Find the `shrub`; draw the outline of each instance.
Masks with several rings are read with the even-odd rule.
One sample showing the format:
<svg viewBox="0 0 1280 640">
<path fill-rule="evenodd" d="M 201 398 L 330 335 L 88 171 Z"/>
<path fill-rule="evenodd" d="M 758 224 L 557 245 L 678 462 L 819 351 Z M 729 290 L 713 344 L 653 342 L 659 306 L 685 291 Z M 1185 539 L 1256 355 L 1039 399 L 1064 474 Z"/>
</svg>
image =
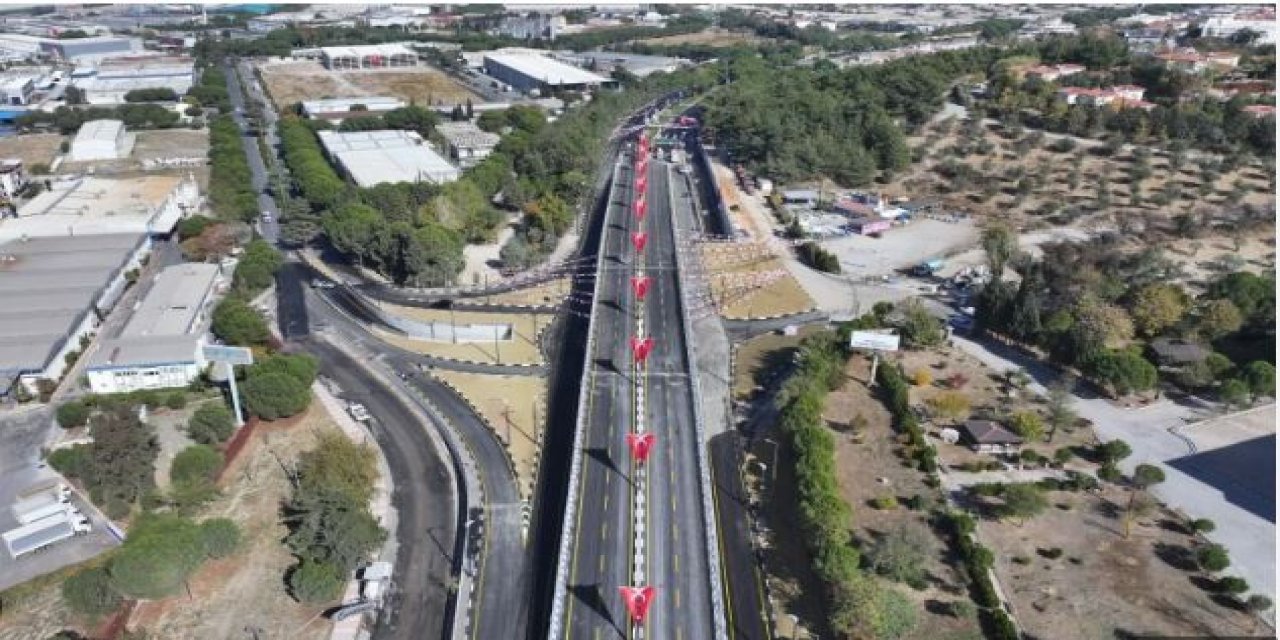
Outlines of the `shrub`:
<svg viewBox="0 0 1280 640">
<path fill-rule="evenodd" d="M 1074 450 L 1070 447 L 1062 447 L 1055 450 L 1053 456 L 1054 461 L 1059 464 L 1065 464 L 1071 460 L 1074 456 Z"/>
<path fill-rule="evenodd" d="M 64 475 L 76 477 L 82 477 L 90 462 L 89 444 L 78 444 L 70 447 L 57 449 L 49 453 L 46 460 L 50 466 Z"/>
<path fill-rule="evenodd" d="M 80 401 L 72 401 L 59 406 L 56 411 L 56 419 L 59 425 L 65 429 L 75 428 L 85 426 L 91 414 L 91 409 L 87 405 Z"/>
<path fill-rule="evenodd" d="M 930 385 L 933 379 L 931 373 L 926 369 L 921 368 L 915 371 L 912 376 L 913 384 L 924 387 Z"/>
<path fill-rule="evenodd" d="M 1045 549 L 1037 549 L 1037 552 L 1040 556 L 1051 560 L 1060 558 L 1063 554 L 1063 549 L 1056 547 Z"/>
<path fill-rule="evenodd" d="M 1196 560 L 1199 567 L 1205 571 L 1214 572 L 1220 572 L 1230 566 L 1230 561 L 1228 553 L 1225 548 L 1217 544 L 1210 544 L 1199 548 L 1196 552 Z"/>
<path fill-rule="evenodd" d="M 186 407 L 187 401 L 185 392 L 180 391 L 169 392 L 165 399 L 165 406 L 170 409 L 175 410 L 180 410 Z"/>
<path fill-rule="evenodd" d="M 991 640 L 1019 640 L 1020 637 L 1016 627 L 1010 618 L 1003 610 L 997 609 L 989 609 L 984 611 L 982 616 L 986 624 L 985 625 L 989 630 L 987 637 Z"/>
<path fill-rule="evenodd" d="M 221 558 L 230 555 L 240 543 L 240 531 L 235 522 L 227 518 L 214 518 L 204 521 L 200 526 L 200 536 L 203 548 L 208 556 L 212 558 Z"/>
<path fill-rule="evenodd" d="M 235 429 L 233 414 L 220 402 L 202 405 L 193 414 L 187 426 L 187 433 L 192 439 L 201 444 L 213 445 L 222 443 L 231 436 Z"/>
<path fill-rule="evenodd" d="M 250 412 L 265 420 L 274 420 L 294 415 L 305 410 L 310 401 L 310 390 L 288 374 L 275 372 L 249 377 L 242 386 L 246 406 Z"/>
<path fill-rule="evenodd" d="M 1205 518 L 1202 518 L 1191 521 L 1190 525 L 1192 531 L 1199 533 L 1208 533 L 1213 532 L 1216 528 L 1216 524 L 1211 519 Z"/>
<path fill-rule="evenodd" d="M 1243 594 L 1249 590 L 1249 586 L 1246 580 L 1235 576 L 1225 576 L 1217 581 L 1214 585 L 1214 589 L 1218 592 L 1233 595 Z"/>
<path fill-rule="evenodd" d="M 333 600 L 340 596 L 345 583 L 344 576 L 339 568 L 329 563 L 304 559 L 290 574 L 288 580 L 291 593 L 298 601 L 306 603 L 319 603 Z"/>
<path fill-rule="evenodd" d="M 976 614 L 976 609 L 971 601 L 965 600 L 955 600 L 946 604 L 947 613 L 953 617 L 959 619 L 966 619 L 971 618 Z"/>
<path fill-rule="evenodd" d="M 880 496 L 873 499 L 872 503 L 875 508 L 881 510 L 892 510 L 898 508 L 898 502 L 895 496 Z"/>
<path fill-rule="evenodd" d="M 1116 483 L 1123 479 L 1123 475 L 1119 468 L 1113 463 L 1107 462 L 1100 467 L 1097 473 L 1098 478 L 1107 482 Z"/>
<path fill-rule="evenodd" d="M 172 461 L 170 475 L 172 482 L 177 484 L 211 482 L 224 461 L 221 453 L 207 445 L 198 444 L 187 447 L 174 456 Z"/>
<path fill-rule="evenodd" d="M 63 581 L 61 589 L 63 599 L 72 610 L 78 613 L 93 617 L 98 617 L 116 610 L 124 600 L 112 584 L 107 570 L 102 567 L 93 567 L 70 576 Z"/>
</svg>

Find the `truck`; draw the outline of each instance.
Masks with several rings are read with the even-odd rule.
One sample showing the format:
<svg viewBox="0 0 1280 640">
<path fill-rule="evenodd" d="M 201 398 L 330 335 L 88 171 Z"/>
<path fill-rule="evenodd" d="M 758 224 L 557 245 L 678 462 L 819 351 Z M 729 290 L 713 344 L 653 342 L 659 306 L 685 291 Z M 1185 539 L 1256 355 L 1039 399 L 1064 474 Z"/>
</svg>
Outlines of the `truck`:
<svg viewBox="0 0 1280 640">
<path fill-rule="evenodd" d="M 347 409 L 356 421 L 363 422 L 370 420 L 371 416 L 366 407 L 359 403 L 349 403 Z"/>
<path fill-rule="evenodd" d="M 73 514 L 68 511 L 30 523 L 0 534 L 11 557 L 16 559 L 33 552 L 40 550 L 77 535 L 88 533 L 93 529 L 87 517 Z"/>
<path fill-rule="evenodd" d="M 940 259 L 932 259 L 915 266 L 912 270 L 913 275 L 924 277 L 932 276 L 943 268 L 944 262 Z"/>
<path fill-rule="evenodd" d="M 29 492 L 23 496 L 11 506 L 11 511 L 20 524 L 28 524 L 64 510 L 70 502 L 70 492 L 63 486 L 59 487 L 54 486 L 33 493 Z"/>
</svg>

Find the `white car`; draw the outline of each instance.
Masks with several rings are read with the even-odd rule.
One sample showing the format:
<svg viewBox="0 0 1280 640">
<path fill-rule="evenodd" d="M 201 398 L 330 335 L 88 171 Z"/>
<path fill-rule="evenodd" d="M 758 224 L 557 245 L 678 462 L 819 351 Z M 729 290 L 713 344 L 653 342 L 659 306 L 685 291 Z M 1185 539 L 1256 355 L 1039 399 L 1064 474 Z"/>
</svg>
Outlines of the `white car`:
<svg viewBox="0 0 1280 640">
<path fill-rule="evenodd" d="M 361 403 L 350 403 L 348 406 L 348 410 L 354 419 L 359 422 L 364 422 L 370 420 L 371 416 L 366 408 Z"/>
</svg>

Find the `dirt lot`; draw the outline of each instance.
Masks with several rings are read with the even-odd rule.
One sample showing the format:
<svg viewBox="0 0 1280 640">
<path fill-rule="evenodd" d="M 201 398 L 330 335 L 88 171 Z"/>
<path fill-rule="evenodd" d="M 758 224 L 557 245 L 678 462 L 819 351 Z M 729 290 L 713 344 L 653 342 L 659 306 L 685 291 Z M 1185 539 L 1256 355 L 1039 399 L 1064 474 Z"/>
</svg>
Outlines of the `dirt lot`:
<svg viewBox="0 0 1280 640">
<path fill-rule="evenodd" d="M 840 260 L 842 273 L 853 278 L 867 278 L 891 275 L 898 270 L 908 268 L 933 258 L 945 258 L 971 246 L 978 240 L 979 232 L 972 219 L 949 222 L 925 218 L 915 220 L 911 224 L 891 228 L 878 238 L 867 236 L 853 235 L 819 242 L 823 247 L 836 254 Z"/>
<path fill-rule="evenodd" d="M 317 62 L 300 61 L 260 65 L 259 70 L 274 103 L 281 108 L 300 101 L 327 98 L 371 96 L 393 96 L 422 105 L 464 103 L 469 99 L 480 103 L 481 98 L 433 67 L 422 65 L 412 68 L 376 69 L 345 71 L 329 71 Z"/>
<path fill-rule="evenodd" d="M 144 603 L 134 613 L 130 628 L 144 628 L 157 638 L 219 638 L 246 637 L 253 628 L 262 638 L 326 638 L 330 624 L 323 618 L 317 619 L 318 609 L 296 603 L 284 590 L 283 574 L 295 561 L 282 542 L 287 531 L 279 521 L 279 507 L 291 491 L 282 465 L 290 465 L 298 455 L 314 446 L 320 434 L 338 431 L 321 404 L 315 401 L 305 415 L 273 424 L 269 429 L 257 433 L 251 446 L 243 453 L 224 481 L 223 495 L 203 511 L 208 517 L 230 517 L 240 524 L 244 538 L 241 549 L 231 557 L 208 563 L 190 582 L 193 599 L 180 598 Z"/>
<path fill-rule="evenodd" d="M 805 312 L 814 308 L 813 302 L 767 245 L 760 243 L 708 243 L 701 246 L 705 269 L 708 274 L 711 293 L 718 304 L 723 315 L 728 318 L 767 317 Z"/>
<path fill-rule="evenodd" d="M 638 43 L 642 44 L 660 46 L 668 46 L 689 44 L 728 47 L 741 44 L 752 45 L 763 43 L 765 39 L 753 34 L 735 32 L 724 29 L 716 29 L 712 28 L 696 33 L 668 36 L 639 40 Z"/>
<path fill-rule="evenodd" d="M 545 429 L 546 405 L 546 383 L 544 378 L 531 376 L 500 376 L 437 370 L 431 374 L 456 388 L 478 409 L 481 416 L 502 442 L 506 443 L 514 461 L 521 490 L 528 497 L 536 479 L 542 437 Z"/>
<path fill-rule="evenodd" d="M 1128 499 L 1127 491 L 1111 486 L 1100 495 L 1050 492 L 1049 503 L 1068 508 L 1053 507 L 1022 525 L 983 519 L 978 526 L 980 541 L 995 553 L 995 569 L 1022 628 L 1035 637 L 1061 639 L 1119 637 L 1122 630 L 1135 635 L 1204 636 L 1246 636 L 1261 632 L 1246 615 L 1216 603 L 1196 583 L 1204 579 L 1177 567 L 1181 551 L 1194 546 L 1195 540 L 1174 523 L 1181 520 L 1165 510 L 1135 524 L 1130 540 L 1123 540 L 1120 520 L 1112 514 L 1122 511 Z M 1060 548 L 1063 556 L 1051 560 L 1037 550 Z"/>
<path fill-rule="evenodd" d="M 902 460 L 895 452 L 899 447 L 898 434 L 893 431 L 889 412 L 866 385 L 870 372 L 870 359 L 854 356 L 846 368 L 847 382 L 842 388 L 828 395 L 823 415 L 836 432 L 836 466 L 842 497 L 852 507 L 855 539 L 864 550 L 870 548 L 878 537 L 909 529 L 927 546 L 927 587 L 919 590 L 900 587 L 918 606 L 919 623 L 911 636 L 919 638 L 947 638 L 978 637 L 977 619 L 958 619 L 946 614 L 932 613 L 937 604 L 969 598 L 958 568 L 947 563 L 948 547 L 929 527 L 927 510 L 938 503 L 938 493 L 924 484 L 924 474 Z M 889 509 L 877 509 L 870 503 L 877 498 L 894 497 L 900 506 L 910 497 L 923 496 L 925 508 L 918 511 L 902 506 Z"/>
<path fill-rule="evenodd" d="M 0 137 L 0 158 L 20 158 L 29 172 L 34 164 L 42 164 L 49 165 L 59 153 L 61 143 L 70 138 L 54 133 L 42 133 L 17 136 Z"/>
<path fill-rule="evenodd" d="M 771 333 L 755 337 L 735 346 L 733 392 L 735 400 L 746 400 L 757 385 L 764 387 L 777 373 L 777 368 L 789 362 L 802 339 L 822 329 L 816 326 L 806 326 L 800 328 L 796 336 L 787 336 L 780 333 Z"/>
<path fill-rule="evenodd" d="M 485 297 L 478 299 L 482 302 L 494 304 L 554 304 L 565 297 L 570 290 L 570 283 L 568 278 L 557 278 L 557 279 L 533 286 Z"/>
</svg>

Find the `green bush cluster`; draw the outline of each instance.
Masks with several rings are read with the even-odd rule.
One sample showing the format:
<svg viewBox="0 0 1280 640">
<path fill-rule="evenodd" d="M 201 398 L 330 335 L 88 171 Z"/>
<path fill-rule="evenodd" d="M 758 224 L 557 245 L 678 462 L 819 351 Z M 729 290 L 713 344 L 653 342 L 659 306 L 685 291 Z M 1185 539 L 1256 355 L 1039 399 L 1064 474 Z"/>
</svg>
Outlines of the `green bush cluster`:
<svg viewBox="0 0 1280 640">
<path fill-rule="evenodd" d="M 981 608 L 980 619 L 990 638 L 1017 640 L 1019 636 L 1012 621 L 1000 606 L 1000 602 L 989 572 L 995 558 L 990 551 L 977 542 L 973 534 L 976 524 L 971 516 L 963 513 L 951 512 L 942 515 L 943 525 L 953 539 L 954 546 L 964 565 L 968 575 L 974 601 Z"/>
<path fill-rule="evenodd" d="M 219 115 L 209 122 L 209 154 L 210 164 L 209 201 L 214 212 L 223 219 L 247 222 L 256 218 L 259 212 L 257 197 L 252 185 L 252 174 L 241 144 L 242 133 L 231 115 Z"/>
<path fill-rule="evenodd" d="M 310 387 L 318 372 L 318 364 L 312 356 L 305 354 L 273 354 L 263 358 L 245 370 L 242 391 L 248 412 L 265 420 L 274 420 L 295 415 L 306 409 L 311 399 Z"/>
<path fill-rule="evenodd" d="M 140 599 L 159 599 L 179 593 L 189 576 L 208 558 L 225 556 L 234 549 L 239 537 L 238 527 L 231 521 L 224 519 L 214 519 L 199 523 L 173 514 L 143 513 L 133 525 L 123 545 L 111 560 L 108 570 L 113 587 L 125 596 Z"/>
<path fill-rule="evenodd" d="M 877 382 L 881 387 L 884 401 L 893 418 L 896 429 L 908 436 L 908 451 L 911 459 L 915 461 L 919 469 L 926 473 L 936 473 L 938 466 L 936 449 L 926 441 L 923 431 L 915 414 L 911 411 L 909 403 L 909 383 L 904 373 L 899 367 L 886 363 L 877 369 Z"/>
<path fill-rule="evenodd" d="M 148 129 L 165 129 L 179 126 L 181 118 L 178 114 L 160 105 L 154 104 L 125 104 L 115 107 L 82 107 L 60 106 L 51 112 L 36 110 L 27 111 L 14 122 L 20 129 L 46 125 L 51 126 L 64 135 L 75 134 L 84 123 L 92 120 L 111 119 L 122 120 L 129 131 Z"/>
<path fill-rule="evenodd" d="M 201 68 L 199 82 L 189 90 L 188 97 L 200 105 L 218 109 L 222 114 L 230 113 L 232 109 L 225 74 L 221 69 L 215 66 L 206 66 Z"/>
<path fill-rule="evenodd" d="M 285 117 L 277 124 L 282 147 L 283 156 L 303 196 L 315 206 L 327 208 L 335 205 L 343 195 L 347 186 L 326 160 L 321 146 L 313 130 L 303 121 L 297 118 Z"/>
<path fill-rule="evenodd" d="M 126 102 L 132 103 L 139 102 L 169 102 L 176 101 L 179 97 L 173 89 L 165 87 L 156 87 L 154 88 L 148 88 L 131 90 L 126 93 L 124 97 Z"/>
<path fill-rule="evenodd" d="M 283 262 L 281 255 L 271 244 L 261 239 L 256 239 L 246 245 L 233 274 L 233 286 L 236 292 L 248 298 L 252 298 L 273 284 L 275 274 Z"/>
</svg>

